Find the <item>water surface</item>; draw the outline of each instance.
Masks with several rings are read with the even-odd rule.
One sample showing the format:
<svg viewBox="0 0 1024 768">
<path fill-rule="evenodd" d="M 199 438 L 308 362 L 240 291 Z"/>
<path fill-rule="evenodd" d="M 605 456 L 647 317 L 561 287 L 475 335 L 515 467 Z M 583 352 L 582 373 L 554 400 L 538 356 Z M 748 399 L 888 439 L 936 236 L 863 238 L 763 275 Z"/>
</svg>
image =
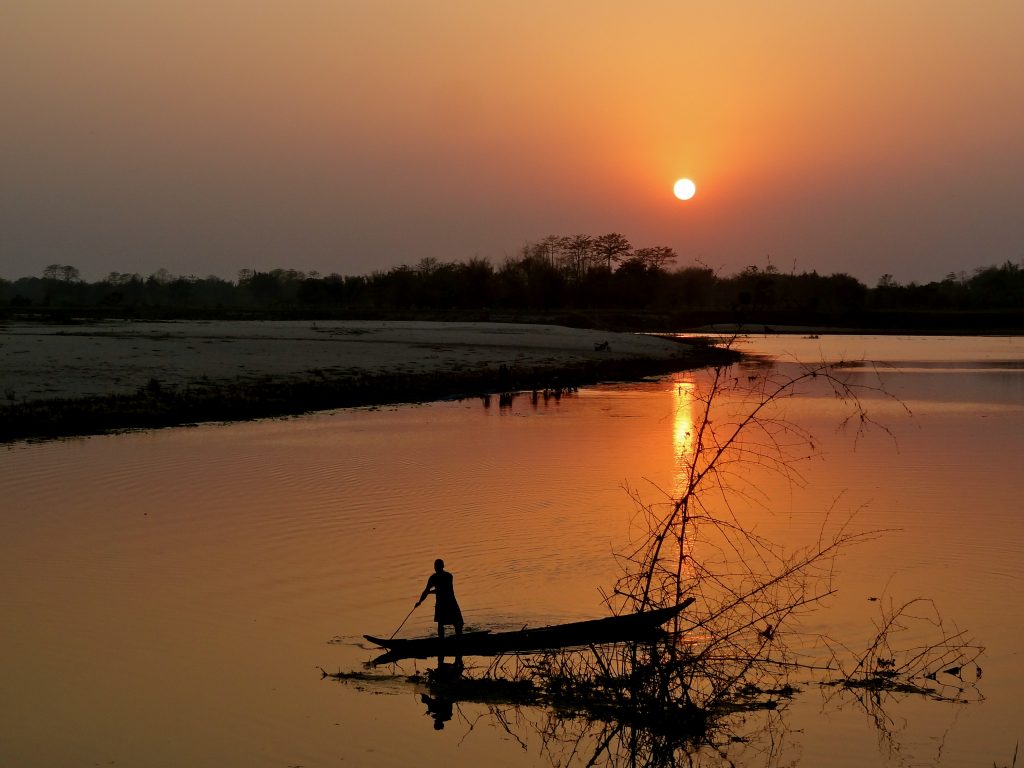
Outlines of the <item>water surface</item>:
<svg viewBox="0 0 1024 768">
<path fill-rule="evenodd" d="M 413 606 L 437 556 L 447 560 L 469 627 L 512 627 L 602 616 L 601 594 L 618 573 L 612 554 L 633 536 L 634 495 L 656 503 L 676 489 L 687 427 L 696 416 L 689 394 L 704 374 L 686 373 L 646 383 L 597 387 L 558 401 L 517 398 L 509 409 L 477 400 L 385 409 L 364 409 L 234 425 L 216 425 L 8 447 L 0 464 L 0 600 L 5 612 L 0 652 L 6 675 L 0 698 L 0 763 L 7 765 L 409 765 L 550 765 L 529 722 L 538 712 L 513 712 L 511 734 L 482 707 L 464 703 L 444 731 L 436 732 L 414 690 L 399 683 L 360 687 L 319 680 L 318 668 L 354 670 L 374 654 L 359 639 L 364 632 L 389 635 Z M 1024 545 L 1019 458 L 1024 434 L 1024 344 L 1017 338 L 751 337 L 742 344 L 787 366 L 823 358 L 856 361 L 849 375 L 897 396 L 865 393 L 870 413 L 891 432 L 838 430 L 842 405 L 814 390 L 788 402 L 786 415 L 812 432 L 820 453 L 802 465 L 803 487 L 751 474 L 771 503 L 743 510 L 750 526 L 794 547 L 817 535 L 825 510 L 864 529 L 891 529 L 840 560 L 837 598 L 807 625 L 855 644 L 869 635 L 879 598 L 934 597 L 943 614 L 986 646 L 981 704 L 948 705 L 910 700 L 896 707 L 897 754 L 862 713 L 809 686 L 785 714 L 790 731 L 779 757 L 745 756 L 743 766 L 795 761 L 807 765 L 1007 765 L 1022 731 L 1017 700 L 1024 686 L 1022 568 Z M 427 604 L 414 613 L 402 633 L 425 634 L 433 628 Z M 756 361 L 738 371 L 764 370 Z"/>
</svg>

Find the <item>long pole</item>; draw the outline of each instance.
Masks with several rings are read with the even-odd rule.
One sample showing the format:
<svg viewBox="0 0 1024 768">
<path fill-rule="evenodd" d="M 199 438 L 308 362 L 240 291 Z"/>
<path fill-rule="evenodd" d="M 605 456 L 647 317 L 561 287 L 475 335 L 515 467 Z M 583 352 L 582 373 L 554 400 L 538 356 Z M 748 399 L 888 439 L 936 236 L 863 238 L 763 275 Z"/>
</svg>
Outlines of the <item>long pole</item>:
<svg viewBox="0 0 1024 768">
<path fill-rule="evenodd" d="M 392 634 L 388 639 L 390 641 L 401 629 L 408 620 L 419 605 L 420 603 L 417 602 L 404 619 L 398 627 Z"/>
</svg>

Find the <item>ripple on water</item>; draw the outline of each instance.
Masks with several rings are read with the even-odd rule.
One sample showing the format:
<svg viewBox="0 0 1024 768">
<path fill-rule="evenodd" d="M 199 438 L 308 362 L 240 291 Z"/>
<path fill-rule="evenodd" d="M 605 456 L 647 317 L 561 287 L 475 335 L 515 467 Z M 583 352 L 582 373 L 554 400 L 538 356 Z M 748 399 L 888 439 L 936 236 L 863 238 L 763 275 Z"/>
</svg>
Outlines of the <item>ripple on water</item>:
<svg viewBox="0 0 1024 768">
<path fill-rule="evenodd" d="M 227 745 L 241 755 L 256 741 L 278 756 L 293 758 L 296 740 L 308 746 L 307 764 L 366 757 L 374 728 L 391 734 L 372 759 L 396 765 L 419 749 L 421 708 L 414 697 L 377 697 L 316 685 L 316 665 L 355 667 L 371 655 L 357 644 L 364 631 L 390 634 L 410 611 L 438 555 L 449 563 L 469 625 L 512 628 L 601 615 L 598 587 L 609 585 L 618 571 L 610 553 L 626 540 L 634 507 L 621 485 L 637 486 L 650 501 L 675 482 L 677 388 L 655 383 L 595 390 L 535 412 L 524 398 L 505 411 L 473 402 L 333 414 L 21 446 L 6 450 L 0 467 L 0 595 L 6 611 L 0 651 L 17 660 L 4 682 L 21 708 L 24 745 L 47 743 L 43 729 L 63 733 L 80 754 L 104 756 L 127 728 L 182 758 Z M 790 543 L 816 536 L 823 510 L 834 508 L 835 520 L 859 509 L 855 525 L 895 530 L 844 554 L 838 565 L 838 613 L 814 628 L 855 633 L 869 627 L 878 596 L 939 598 L 944 615 L 985 631 L 1000 683 L 985 707 L 1000 728 L 1009 720 L 1010 695 L 1024 678 L 1013 643 L 1023 630 L 1024 524 L 1017 483 L 1022 413 L 1016 400 L 998 403 L 998 392 L 1016 392 L 992 375 L 959 404 L 937 405 L 932 372 L 908 374 L 898 383 L 923 406 L 920 419 L 897 423 L 897 445 L 883 436 L 867 437 L 853 451 L 849 435 L 835 434 L 832 402 L 810 398 L 793 411 L 818 438 L 829 459 L 805 465 L 806 486 L 792 490 L 764 473 L 747 477 L 770 496 L 770 509 L 737 509 L 760 531 Z M 172 713 L 184 743 L 167 746 L 144 712 Z M 431 607 L 424 604 L 409 620 L 402 634 L 432 631 Z M 438 748 L 447 760 L 465 764 L 467 752 Z M 821 741 L 809 745 L 807 754 L 825 754 Z M 353 643 L 328 644 L 339 635 Z M 224 712 L 235 712 L 226 731 Z"/>
</svg>

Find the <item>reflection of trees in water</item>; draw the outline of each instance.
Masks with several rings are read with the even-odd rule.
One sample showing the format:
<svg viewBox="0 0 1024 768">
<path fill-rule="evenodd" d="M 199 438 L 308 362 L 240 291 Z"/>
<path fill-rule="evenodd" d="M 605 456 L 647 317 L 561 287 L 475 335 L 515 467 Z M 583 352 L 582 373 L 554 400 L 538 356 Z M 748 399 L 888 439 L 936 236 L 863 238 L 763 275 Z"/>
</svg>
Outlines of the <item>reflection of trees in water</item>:
<svg viewBox="0 0 1024 768">
<path fill-rule="evenodd" d="M 563 696 L 538 696 L 503 686 L 509 681 L 480 678 L 441 682 L 417 678 L 429 693 L 418 696 L 427 707 L 424 714 L 433 720 L 433 728 L 439 729 L 438 713 L 442 713 L 442 725 L 453 719 L 468 734 L 482 725 L 502 731 L 526 752 L 540 751 L 546 763 L 559 768 L 580 765 L 622 766 L 749 765 L 777 766 L 792 763 L 796 748 L 787 731 L 783 708 L 761 708 L 724 714 L 710 720 L 697 717 L 652 719 L 650 712 L 632 712 L 595 697 Z M 482 709 L 471 706 L 475 703 L 484 705 Z"/>
<path fill-rule="evenodd" d="M 614 614 L 678 606 L 692 596 L 695 604 L 669 622 L 663 635 L 652 641 L 600 645 L 495 660 L 478 682 L 515 680 L 531 697 L 518 702 L 544 705 L 539 719 L 516 718 L 517 725 L 538 732 L 552 765 L 663 766 L 692 765 L 785 765 L 797 759 L 785 728 L 785 710 L 798 685 L 825 685 L 832 703 L 860 706 L 877 729 L 888 753 L 899 754 L 899 731 L 886 709 L 899 697 L 925 697 L 942 701 L 977 700 L 978 649 L 961 631 L 947 628 L 926 600 L 884 607 L 870 646 L 859 651 L 804 629 L 804 618 L 837 590 L 833 578 L 836 559 L 846 547 L 875 537 L 879 532 L 859 531 L 826 509 L 816 538 L 804 547 L 787 548 L 761 535 L 744 521 L 746 509 L 770 508 L 772 501 L 754 479 L 768 473 L 789 484 L 803 485 L 802 465 L 816 455 L 813 435 L 784 416 L 782 404 L 799 393 L 830 394 L 844 405 L 855 437 L 875 426 L 862 395 L 887 396 L 883 387 L 845 378 L 842 367 L 821 364 L 784 376 L 768 365 L 719 368 L 677 390 L 678 408 L 686 410 L 675 423 L 675 444 L 680 456 L 672 494 L 660 503 L 644 503 L 636 494 L 635 543 L 617 555 L 622 574 L 604 598 Z M 436 682 L 431 694 L 487 702 L 464 680 Z M 490 699 L 499 726 L 513 732 L 507 712 Z M 515 696 L 503 699 L 506 706 L 518 703 Z"/>
<path fill-rule="evenodd" d="M 917 598 L 897 605 L 890 601 L 882 605 L 875 623 L 876 633 L 868 647 L 855 654 L 849 649 L 834 650 L 830 666 L 837 672 L 823 684 L 827 704 L 838 709 L 853 709 L 862 713 L 876 732 L 880 752 L 899 765 L 922 765 L 922 756 L 907 748 L 907 734 L 912 722 L 894 714 L 909 699 L 961 704 L 984 701 L 977 684 L 983 673 L 978 661 L 983 649 L 972 642 L 965 632 L 946 623 L 932 600 Z M 921 741 L 938 745 L 932 763 L 939 764 L 946 733 L 939 738 L 933 733 Z M 964 708 L 952 708 L 955 718 Z"/>
<path fill-rule="evenodd" d="M 616 768 L 631 766 L 649 766 L 653 768 L 674 768 L 678 766 L 713 765 L 742 765 L 781 766 L 795 759 L 795 754 L 786 732 L 784 718 L 777 712 L 764 711 L 754 716 L 732 717 L 711 731 L 706 726 L 698 732 L 689 731 L 684 724 L 675 729 L 652 728 L 646 725 L 616 721 L 607 722 L 578 719 L 568 720 L 553 714 L 539 728 L 544 740 L 544 751 L 553 767 L 564 768 L 572 765 L 605 766 Z"/>
</svg>

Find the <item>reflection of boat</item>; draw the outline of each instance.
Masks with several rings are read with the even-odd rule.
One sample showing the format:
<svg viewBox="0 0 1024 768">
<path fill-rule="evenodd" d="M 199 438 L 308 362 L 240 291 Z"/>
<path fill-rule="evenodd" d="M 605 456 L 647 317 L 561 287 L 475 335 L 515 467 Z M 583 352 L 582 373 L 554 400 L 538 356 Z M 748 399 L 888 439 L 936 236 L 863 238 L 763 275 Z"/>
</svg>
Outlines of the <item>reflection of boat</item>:
<svg viewBox="0 0 1024 768">
<path fill-rule="evenodd" d="M 689 598 L 677 606 L 592 620 L 505 632 L 482 631 L 465 633 L 460 636 L 449 636 L 442 640 L 436 637 L 408 639 L 383 639 L 368 635 L 363 637 L 388 651 L 372 661 L 375 665 L 411 658 L 423 659 L 441 656 L 492 656 L 570 647 L 575 646 L 649 639 L 657 636 L 660 627 L 694 602 L 694 598 Z"/>
</svg>

